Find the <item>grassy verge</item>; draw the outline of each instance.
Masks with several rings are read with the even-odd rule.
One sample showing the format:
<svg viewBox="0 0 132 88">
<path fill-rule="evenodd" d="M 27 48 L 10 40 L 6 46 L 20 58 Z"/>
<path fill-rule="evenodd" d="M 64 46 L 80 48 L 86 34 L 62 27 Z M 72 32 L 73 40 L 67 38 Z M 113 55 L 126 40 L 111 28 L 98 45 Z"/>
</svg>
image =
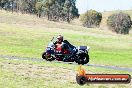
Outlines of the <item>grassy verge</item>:
<svg viewBox="0 0 132 88">
<path fill-rule="evenodd" d="M 1 58 L 0 61 L 0 80 L 0 87 L 3 88 L 7 87 L 8 88 L 37 88 L 35 87 L 40 88 L 63 88 L 81 88 L 79 87 L 85 88 L 89 87 L 90 88 L 121 88 L 119 87 L 125 88 L 129 88 L 131 87 L 131 83 L 129 84 L 92 84 L 87 84 L 83 86 L 81 86 L 76 83 L 75 76 L 77 72 L 77 70 L 79 66 L 66 64 L 57 63 L 47 62 L 39 62 L 25 61 L 21 61 L 5 60 Z M 94 73 L 92 74 L 100 73 L 104 74 L 107 73 L 113 73 L 113 72 L 114 71 L 114 73 L 122 74 L 126 73 L 131 74 L 132 74 L 132 73 L 127 72 L 123 71 L 121 71 L 109 70 L 100 68 L 96 68 L 84 66 L 83 67 L 87 72 L 88 73 Z"/>
</svg>

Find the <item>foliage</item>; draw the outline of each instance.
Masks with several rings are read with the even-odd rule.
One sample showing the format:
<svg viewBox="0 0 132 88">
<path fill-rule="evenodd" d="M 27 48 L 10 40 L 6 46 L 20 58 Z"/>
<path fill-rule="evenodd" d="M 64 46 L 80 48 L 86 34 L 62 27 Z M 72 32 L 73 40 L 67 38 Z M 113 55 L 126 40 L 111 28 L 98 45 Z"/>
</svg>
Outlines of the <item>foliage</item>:
<svg viewBox="0 0 132 88">
<path fill-rule="evenodd" d="M 96 27 L 99 26 L 102 19 L 102 14 L 94 10 L 90 10 L 80 16 L 80 20 L 82 23 L 84 27 L 88 27 L 88 28 L 92 27 Z"/>
<path fill-rule="evenodd" d="M 47 16 L 48 16 L 48 20 L 59 21 L 59 20 L 64 21 L 71 22 L 69 21 L 76 17 L 78 17 L 78 10 L 75 5 L 76 0 L 45 0 L 43 4 L 44 8 L 44 10 Z"/>
<path fill-rule="evenodd" d="M 108 17 L 107 21 L 107 25 L 109 26 L 111 30 L 117 33 L 122 34 L 128 34 L 132 24 L 131 23 L 131 17 L 127 14 L 120 12 L 121 13 L 117 13 L 112 15 Z"/>
<path fill-rule="evenodd" d="M 75 4 L 76 0 L 1 0 L 0 3 L 0 7 L 6 10 L 10 10 L 9 11 L 11 10 L 12 12 L 15 11 L 19 11 L 23 13 L 31 13 L 35 14 L 39 17 L 44 16 L 48 17 L 48 20 L 57 21 L 67 21 L 68 23 L 74 18 L 79 16 L 78 13 L 78 9 L 77 9 Z"/>
</svg>

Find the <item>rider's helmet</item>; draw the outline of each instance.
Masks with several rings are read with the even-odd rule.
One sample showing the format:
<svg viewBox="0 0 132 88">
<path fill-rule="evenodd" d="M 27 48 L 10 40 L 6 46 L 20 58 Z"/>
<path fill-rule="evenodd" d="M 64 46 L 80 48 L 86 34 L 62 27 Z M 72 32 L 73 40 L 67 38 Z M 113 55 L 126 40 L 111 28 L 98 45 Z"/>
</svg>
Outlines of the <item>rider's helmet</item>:
<svg viewBox="0 0 132 88">
<path fill-rule="evenodd" d="M 59 43 L 63 42 L 63 37 L 64 36 L 60 35 L 58 36 L 57 37 L 57 42 Z"/>
</svg>

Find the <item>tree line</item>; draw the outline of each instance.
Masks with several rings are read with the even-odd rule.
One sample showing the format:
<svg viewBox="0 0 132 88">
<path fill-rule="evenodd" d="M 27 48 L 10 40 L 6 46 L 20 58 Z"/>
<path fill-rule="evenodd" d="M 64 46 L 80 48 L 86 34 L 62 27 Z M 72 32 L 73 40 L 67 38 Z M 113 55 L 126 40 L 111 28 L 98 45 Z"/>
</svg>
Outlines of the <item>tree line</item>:
<svg viewBox="0 0 132 88">
<path fill-rule="evenodd" d="M 5 10 L 15 12 L 28 13 L 37 15 L 39 17 L 47 17 L 48 20 L 55 21 L 64 21 L 68 22 L 68 23 L 75 18 L 79 18 L 82 23 L 83 26 L 86 27 L 90 28 L 93 27 L 99 27 L 102 19 L 102 13 L 98 12 L 94 10 L 89 10 L 79 16 L 78 11 L 75 4 L 76 4 L 76 0 L 0 0 L 0 8 Z M 107 18 L 107 24 L 110 29 L 111 30 L 117 33 L 122 34 L 129 34 L 129 31 L 131 28 L 132 23 L 130 15 L 126 14 L 121 12 L 121 13 L 112 14 L 112 15 Z"/>
<path fill-rule="evenodd" d="M 13 11 L 17 12 L 28 13 L 37 15 L 39 17 L 43 17 L 41 16 L 47 17 L 48 20 L 57 21 L 67 21 L 68 23 L 75 18 L 78 18 L 79 17 L 78 10 L 75 4 L 76 4 L 76 0 L 0 0 L 0 8 L 5 10 L 15 12 Z"/>
</svg>

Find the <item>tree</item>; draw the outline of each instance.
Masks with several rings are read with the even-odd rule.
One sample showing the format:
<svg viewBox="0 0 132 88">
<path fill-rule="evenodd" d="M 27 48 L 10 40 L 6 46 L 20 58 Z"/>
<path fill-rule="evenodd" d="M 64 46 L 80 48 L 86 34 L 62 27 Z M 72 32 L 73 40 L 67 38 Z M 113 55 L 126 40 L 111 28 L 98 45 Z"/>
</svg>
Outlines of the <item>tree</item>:
<svg viewBox="0 0 132 88">
<path fill-rule="evenodd" d="M 109 26 L 111 30 L 119 34 L 129 34 L 129 31 L 131 27 L 132 23 L 131 18 L 128 14 L 120 12 L 119 13 L 113 14 L 112 15 L 108 17 L 107 21 L 107 25 Z"/>
<path fill-rule="evenodd" d="M 35 8 L 37 12 L 37 16 L 40 17 L 41 16 L 42 6 L 43 6 L 41 2 L 39 1 L 40 2 L 36 2 Z"/>
<path fill-rule="evenodd" d="M 7 9 L 7 5 L 8 7 L 9 1 L 7 0 L 0 0 L 1 6 L 1 8 L 5 9 L 6 11 Z"/>
<path fill-rule="evenodd" d="M 74 18 L 79 16 L 78 13 L 78 9 L 77 9 L 75 4 L 76 0 L 0 0 L 1 7 L 6 10 L 13 11 L 11 12 L 15 11 L 19 11 L 23 13 L 30 13 L 35 14 L 39 17 L 41 17 L 41 14 L 44 13 L 44 16 L 48 17 L 48 20 L 57 21 L 67 21 L 68 23 Z"/>
<path fill-rule="evenodd" d="M 48 17 L 48 20 L 51 20 L 51 16 L 53 12 L 51 11 L 53 11 L 51 7 L 52 7 L 52 6 L 55 2 L 55 0 L 44 0 L 43 3 L 44 8 L 46 13 Z"/>
<path fill-rule="evenodd" d="M 70 12 L 71 3 L 70 0 L 66 0 L 64 4 L 64 9 L 66 13 L 67 18 L 67 22 L 70 23 L 70 14 L 71 10 Z"/>
<path fill-rule="evenodd" d="M 69 21 L 75 17 L 78 17 L 78 15 L 79 17 L 78 10 L 75 5 L 76 0 L 65 0 L 64 7 L 65 8 L 63 8 L 67 19 L 65 20 L 69 23 L 71 22 Z"/>
<path fill-rule="evenodd" d="M 98 27 L 100 25 L 102 18 L 102 14 L 94 10 L 88 10 L 90 11 L 85 12 L 87 13 L 81 14 L 79 18 L 85 28 L 86 27 L 90 28 L 93 27 Z"/>
</svg>

